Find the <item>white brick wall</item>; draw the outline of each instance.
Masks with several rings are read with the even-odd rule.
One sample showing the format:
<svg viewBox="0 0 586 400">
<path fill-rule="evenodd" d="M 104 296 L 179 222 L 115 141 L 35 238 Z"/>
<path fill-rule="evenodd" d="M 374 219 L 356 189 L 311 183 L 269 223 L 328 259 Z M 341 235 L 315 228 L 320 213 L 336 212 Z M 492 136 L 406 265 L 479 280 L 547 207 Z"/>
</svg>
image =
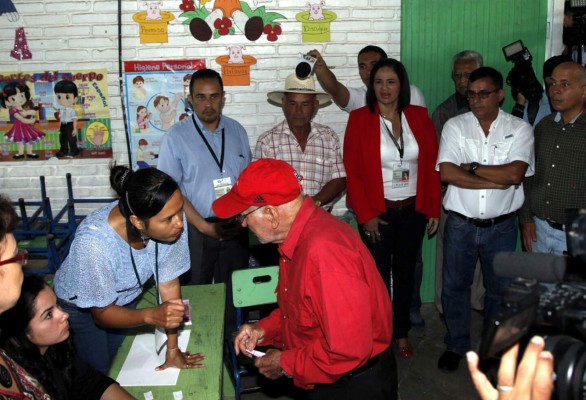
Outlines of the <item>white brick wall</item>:
<svg viewBox="0 0 586 400">
<path fill-rule="evenodd" d="M 390 56 L 399 58 L 400 24 L 400 0 L 327 0 L 325 8 L 338 14 L 331 26 L 331 43 L 301 43 L 301 25 L 294 16 L 305 9 L 306 0 L 275 0 L 257 5 L 286 16 L 288 20 L 281 20 L 283 31 L 277 42 L 268 42 L 264 35 L 256 42 L 249 42 L 241 33 L 203 43 L 194 39 L 178 17 L 180 0 L 164 0 L 162 9 L 173 13 L 176 18 L 169 26 L 169 43 L 140 45 L 137 25 L 132 19 L 132 15 L 143 8 L 142 1 L 123 0 L 122 4 L 123 60 L 205 58 L 208 66 L 219 71 L 220 67 L 214 62 L 217 56 L 226 54 L 225 48 L 228 43 L 246 44 L 245 53 L 257 58 L 257 64 L 251 68 L 251 85 L 247 87 L 228 86 L 224 113 L 241 122 L 246 129 L 253 148 L 259 135 L 283 118 L 282 110 L 266 103 L 266 92 L 283 87 L 285 77 L 294 71 L 298 53 L 315 48 L 319 50 L 342 82 L 354 86 L 360 85 L 356 62 L 357 51 L 368 44 L 380 45 Z M 0 67 L 1 71 L 28 70 L 106 68 L 108 72 L 114 158 L 117 163 L 128 163 L 128 158 L 118 79 L 117 18 L 117 2 L 100 0 L 87 1 L 15 0 L 15 5 L 20 14 L 19 22 L 9 22 L 5 16 L 0 16 Z M 55 208 L 63 206 L 66 196 L 65 175 L 68 171 L 73 175 L 74 191 L 77 197 L 107 197 L 112 195 L 109 186 L 109 159 L 53 160 L 44 161 L 0 162 L 0 191 L 15 200 L 21 197 L 28 199 L 40 199 L 39 175 L 46 176 L 48 194 Z M 332 105 L 319 111 L 315 121 L 331 126 L 342 138 L 348 115 Z M 14 29 L 21 26 L 25 27 L 28 43 L 33 56 L 31 60 L 18 61 L 8 56 L 14 44 Z M 342 201 L 336 206 L 341 213 L 345 207 Z M 247 3 L 254 9 L 253 0 Z"/>
</svg>

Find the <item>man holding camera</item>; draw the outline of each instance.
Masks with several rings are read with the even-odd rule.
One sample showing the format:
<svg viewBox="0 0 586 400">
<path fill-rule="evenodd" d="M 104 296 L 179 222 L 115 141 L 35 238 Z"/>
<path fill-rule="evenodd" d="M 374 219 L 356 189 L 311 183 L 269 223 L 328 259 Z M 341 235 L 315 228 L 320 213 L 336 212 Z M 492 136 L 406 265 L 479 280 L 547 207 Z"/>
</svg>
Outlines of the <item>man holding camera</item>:
<svg viewBox="0 0 586 400">
<path fill-rule="evenodd" d="M 510 280 L 495 275 L 493 268 L 493 258 L 498 252 L 515 250 L 517 233 L 516 211 L 523 205 L 524 195 L 521 186 L 524 176 L 533 174 L 534 157 L 533 146 L 533 132 L 529 124 L 500 110 L 499 105 L 504 97 L 503 76 L 491 67 L 481 67 L 470 73 L 467 96 L 471 112 L 452 118 L 445 125 L 442 133 L 437 164 L 443 181 L 449 184 L 443 203 L 448 215 L 445 223 L 443 273 L 442 302 L 446 325 L 448 330 L 445 338 L 446 350 L 438 361 L 438 368 L 446 373 L 455 371 L 466 352 L 471 349 L 470 330 L 470 289 L 477 259 L 480 258 L 486 290 L 484 322 L 488 323 L 496 312 Z"/>
<path fill-rule="evenodd" d="M 586 116 L 583 111 L 586 98 L 586 69 L 579 64 L 572 62 L 566 62 L 557 66 L 553 71 L 549 87 L 549 94 L 554 113 L 544 118 L 535 128 L 535 153 L 538 161 L 534 177 L 526 180 L 524 187 L 526 199 L 520 214 L 523 241 L 526 251 L 562 255 L 567 248 L 565 229 L 566 216 L 565 209 L 572 208 L 584 208 L 586 204 L 586 163 L 584 155 L 586 154 Z"/>
<path fill-rule="evenodd" d="M 316 204 L 325 208 L 331 208 L 332 202 L 340 196 L 346 186 L 346 174 L 341 153 L 341 146 L 337 134 L 327 126 L 312 122 L 313 118 L 320 107 L 330 102 L 331 98 L 328 94 L 316 91 L 313 75 L 304 79 L 299 79 L 294 73 L 286 78 L 284 90 L 269 92 L 268 97 L 271 103 L 282 107 L 286 119 L 258 137 L 253 159 L 269 158 L 278 159 L 286 162 L 302 175 L 305 193 L 313 198 Z"/>
</svg>

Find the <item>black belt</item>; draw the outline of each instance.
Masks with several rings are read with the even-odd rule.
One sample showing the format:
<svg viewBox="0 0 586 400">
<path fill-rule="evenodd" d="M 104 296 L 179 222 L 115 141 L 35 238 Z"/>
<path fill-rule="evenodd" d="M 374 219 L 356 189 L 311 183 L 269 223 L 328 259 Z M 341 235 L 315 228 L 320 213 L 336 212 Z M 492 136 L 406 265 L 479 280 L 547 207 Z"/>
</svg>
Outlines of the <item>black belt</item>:
<svg viewBox="0 0 586 400">
<path fill-rule="evenodd" d="M 416 201 L 416 198 L 417 197 L 413 196 L 402 200 L 393 201 L 385 199 L 385 204 L 386 208 L 389 208 L 399 210 L 409 208 L 415 205 Z"/>
<path fill-rule="evenodd" d="M 517 212 L 513 212 L 506 214 L 493 218 L 487 219 L 471 218 L 451 210 L 450 209 L 449 213 L 477 227 L 491 227 L 507 220 L 515 216 Z"/>
<path fill-rule="evenodd" d="M 374 367 L 380 363 L 382 359 L 388 351 L 392 351 L 390 345 L 389 348 L 378 355 L 370 359 L 362 366 L 356 369 L 351 371 L 342 377 L 342 379 L 350 379 L 355 376 L 357 376 L 365 372 Z"/>
</svg>

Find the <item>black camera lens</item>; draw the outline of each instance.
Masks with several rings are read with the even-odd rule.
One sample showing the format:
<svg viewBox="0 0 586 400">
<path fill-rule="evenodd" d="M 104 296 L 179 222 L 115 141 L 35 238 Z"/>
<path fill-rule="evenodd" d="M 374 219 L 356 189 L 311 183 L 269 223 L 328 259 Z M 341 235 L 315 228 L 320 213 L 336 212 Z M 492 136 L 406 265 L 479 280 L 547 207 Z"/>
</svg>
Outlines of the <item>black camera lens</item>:
<svg viewBox="0 0 586 400">
<path fill-rule="evenodd" d="M 295 72 L 296 76 L 300 79 L 306 79 L 311 73 L 312 68 L 310 64 L 307 62 L 300 62 L 296 67 Z"/>
<path fill-rule="evenodd" d="M 585 392 L 586 350 L 586 344 L 579 340 L 569 336 L 563 335 L 557 335 L 545 338 L 545 349 L 552 353 L 554 360 L 554 369 L 556 376 L 556 380 L 554 386 L 554 393 L 551 399 L 568 400 L 580 400 L 584 399 Z"/>
</svg>

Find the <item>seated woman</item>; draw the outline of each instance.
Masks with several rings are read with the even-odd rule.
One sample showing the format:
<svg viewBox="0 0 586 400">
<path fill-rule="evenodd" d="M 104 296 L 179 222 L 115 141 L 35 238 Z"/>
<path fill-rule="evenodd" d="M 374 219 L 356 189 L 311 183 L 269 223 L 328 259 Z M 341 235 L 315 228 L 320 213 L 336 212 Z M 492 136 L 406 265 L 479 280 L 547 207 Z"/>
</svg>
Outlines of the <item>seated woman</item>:
<svg viewBox="0 0 586 400">
<path fill-rule="evenodd" d="M 17 243 L 12 232 L 17 228 L 18 217 L 8 199 L 0 195 L 0 294 L 0 315 L 14 306 L 19 299 L 23 277 L 22 266 L 26 264 L 27 258 L 27 253 L 17 247 Z M 42 399 L 46 398 L 47 393 L 40 383 L 32 377 L 0 348 L 0 398 L 9 400 L 16 399 Z"/>
<path fill-rule="evenodd" d="M 53 399 L 85 399 L 133 399 L 133 397 L 123 389 L 113 380 L 76 358 L 74 354 L 73 343 L 69 331 L 68 314 L 59 308 L 54 291 L 38 276 L 29 276 L 24 278 L 20 299 L 14 307 L 0 316 L 0 345 L 9 356 L 38 381 Z"/>
<path fill-rule="evenodd" d="M 437 230 L 440 212 L 440 177 L 435 168 L 438 146 L 434 127 L 426 108 L 410 105 L 410 86 L 406 70 L 400 62 L 391 58 L 380 60 L 372 69 L 367 91 L 367 106 L 351 112 L 345 133 L 344 152 L 344 163 L 347 174 L 347 204 L 354 210 L 361 228 L 361 236 L 374 258 L 380 273 L 389 287 L 392 270 L 393 284 L 393 334 L 400 356 L 406 358 L 412 356 L 413 349 L 408 339 L 408 333 L 410 326 L 409 315 L 414 283 L 414 271 L 418 253 L 425 231 L 426 223 L 429 236 Z"/>
<path fill-rule="evenodd" d="M 184 229 L 183 197 L 176 182 L 168 175 L 154 168 L 142 169 L 135 172 L 124 166 L 114 166 L 111 170 L 110 181 L 112 188 L 119 194 L 119 200 L 97 210 L 88 215 L 77 229 L 69 254 L 54 277 L 55 292 L 63 309 L 69 314 L 78 356 L 98 370 L 107 374 L 114 356 L 124 339 L 127 328 L 146 324 L 164 328 L 167 334 L 167 349 L 165 363 L 156 369 L 161 370 L 171 366 L 181 368 L 203 367 L 199 362 L 205 358 L 200 354 L 183 353 L 178 347 L 177 329 L 183 320 L 184 306 L 181 299 L 179 276 L 190 268 L 187 234 Z M 135 309 L 137 299 L 144 290 L 145 283 L 154 275 L 160 300 L 150 308 Z"/>
</svg>

